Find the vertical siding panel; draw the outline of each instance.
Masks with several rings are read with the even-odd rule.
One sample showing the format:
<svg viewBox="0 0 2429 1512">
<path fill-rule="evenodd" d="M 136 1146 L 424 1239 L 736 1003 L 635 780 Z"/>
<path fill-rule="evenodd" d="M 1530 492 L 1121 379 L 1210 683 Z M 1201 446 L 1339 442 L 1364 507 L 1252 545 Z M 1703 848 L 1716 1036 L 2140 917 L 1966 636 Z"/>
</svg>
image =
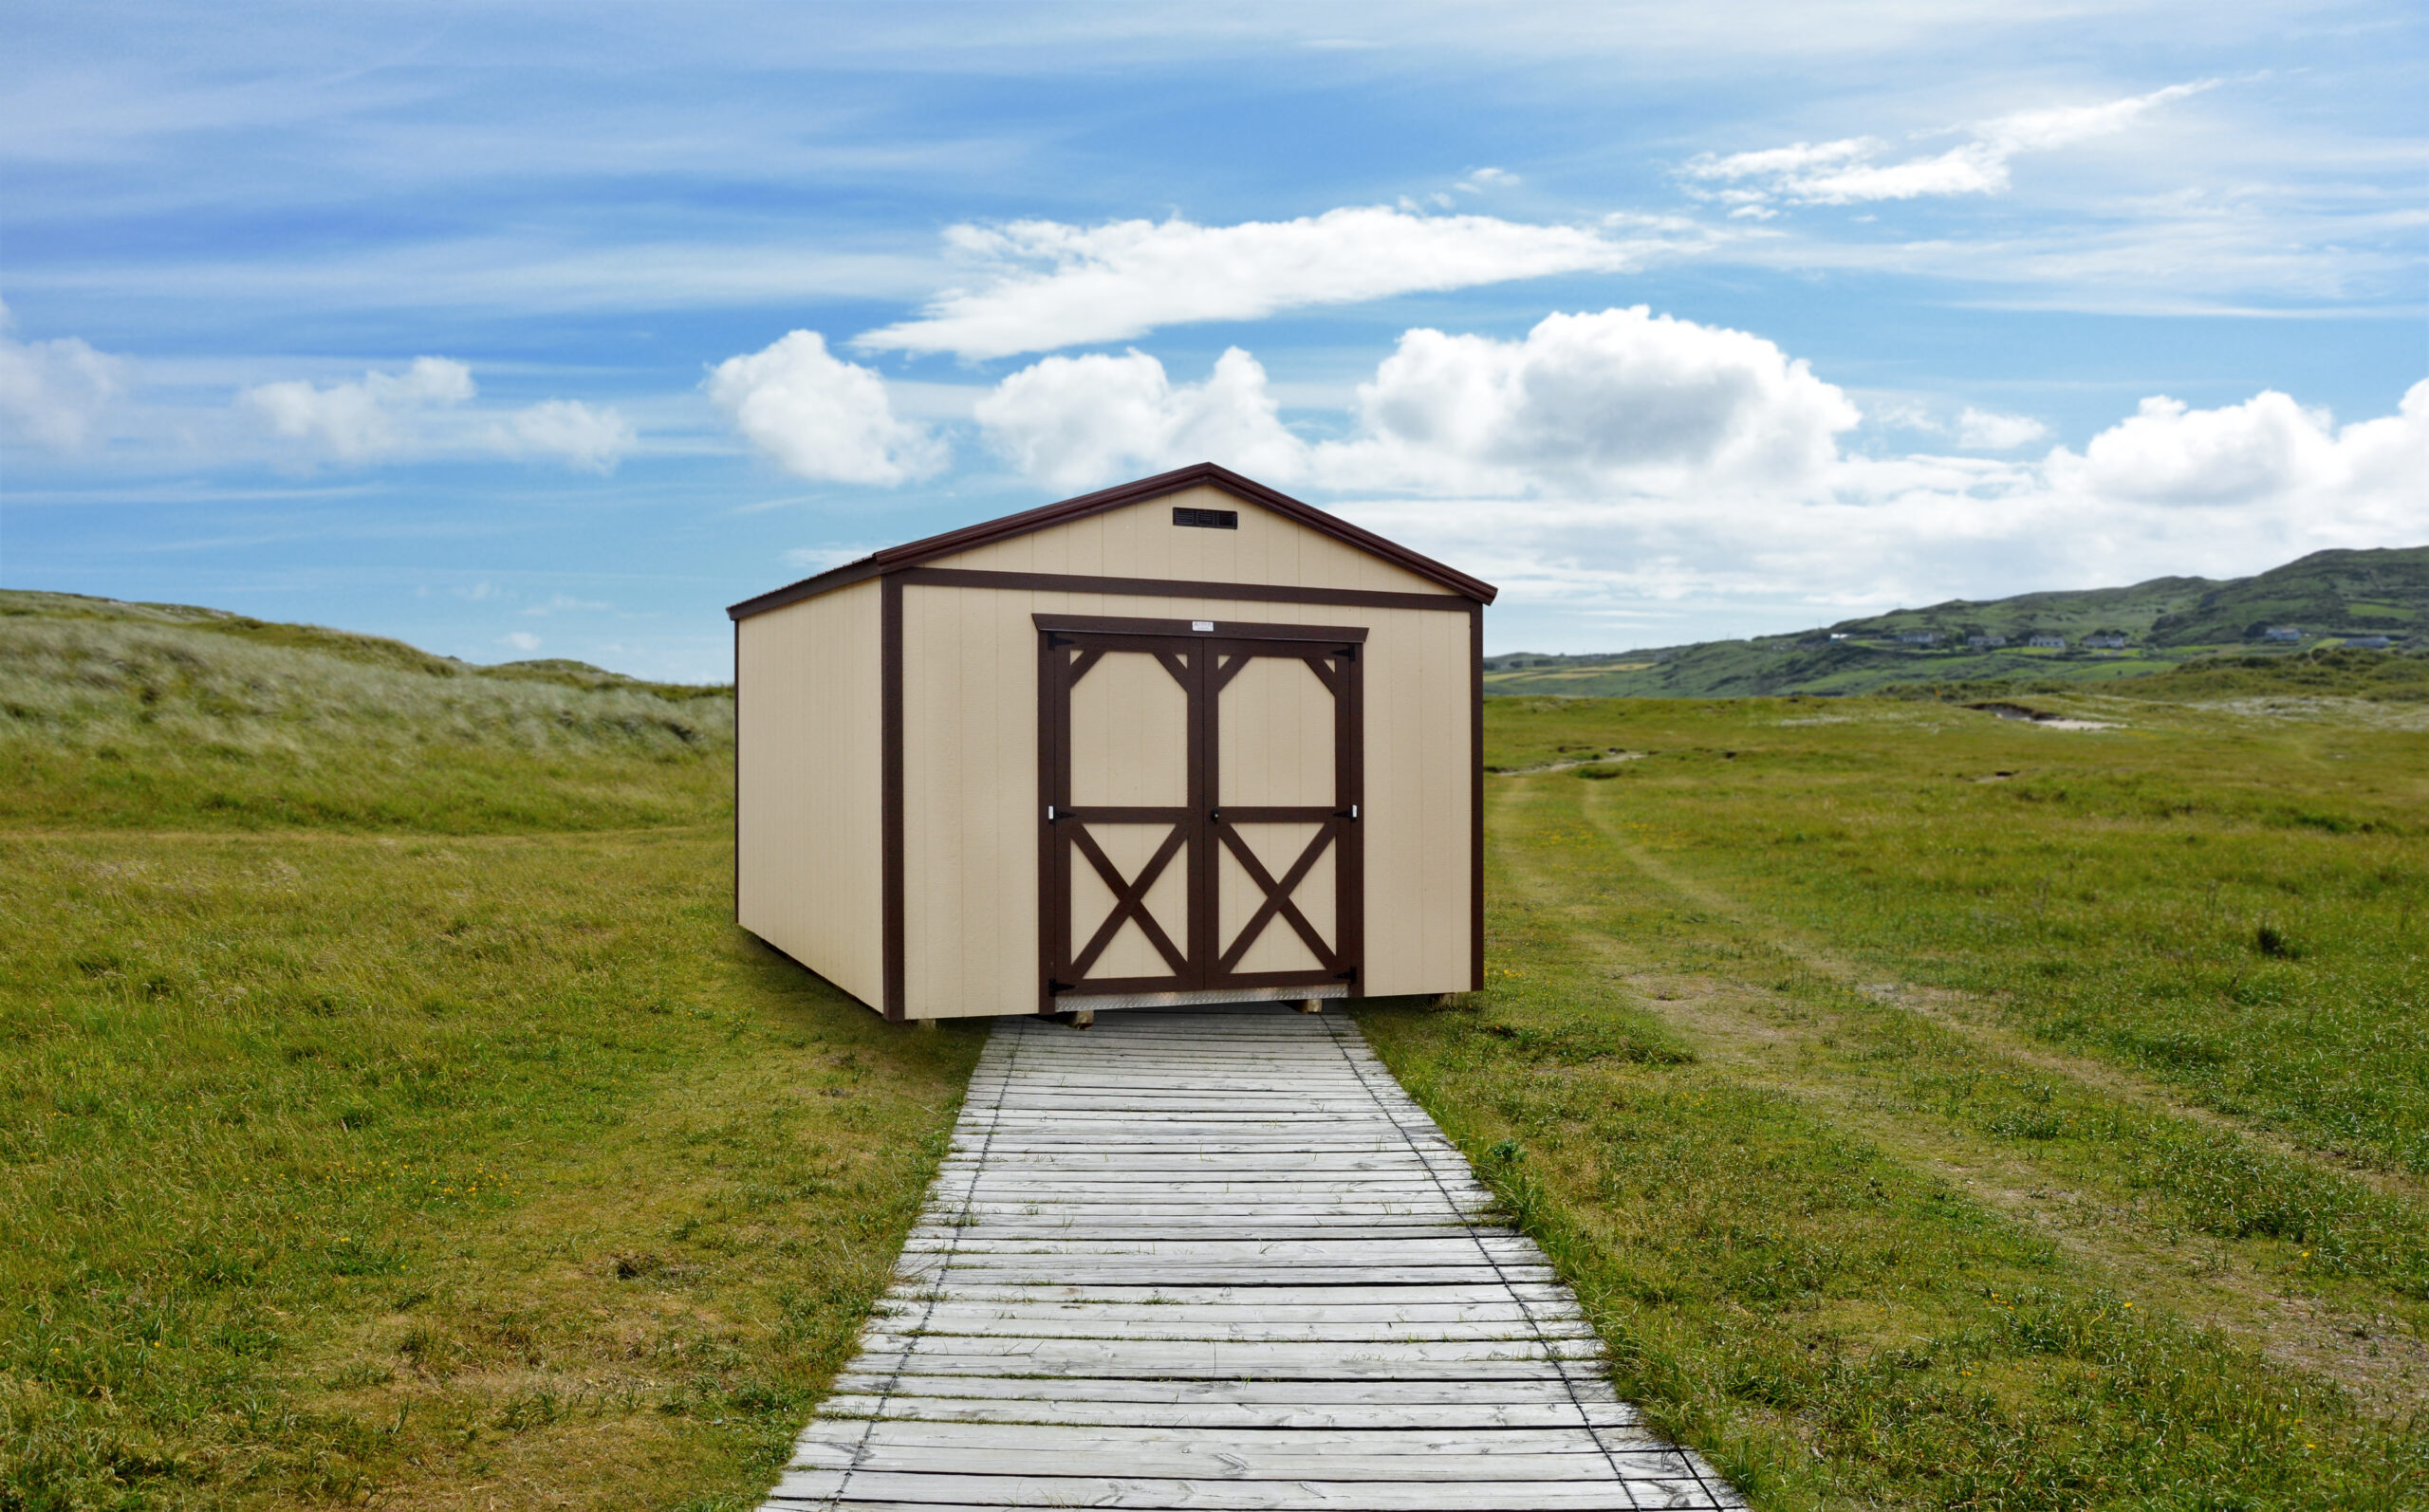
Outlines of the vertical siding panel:
<svg viewBox="0 0 2429 1512">
<path fill-rule="evenodd" d="M 737 673 L 745 686 L 736 738 L 743 746 L 737 834 L 738 920 L 744 927 L 872 1006 L 881 1000 L 882 979 L 877 890 L 870 880 L 880 868 L 878 585 L 871 581 L 745 619 L 739 626 Z"/>
</svg>

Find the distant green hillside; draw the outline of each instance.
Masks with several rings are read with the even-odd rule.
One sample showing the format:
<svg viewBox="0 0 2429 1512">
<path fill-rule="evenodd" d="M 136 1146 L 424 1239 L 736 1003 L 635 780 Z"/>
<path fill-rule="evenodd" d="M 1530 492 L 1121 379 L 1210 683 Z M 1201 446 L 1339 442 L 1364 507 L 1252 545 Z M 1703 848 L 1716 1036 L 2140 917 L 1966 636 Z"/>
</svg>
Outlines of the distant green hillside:
<svg viewBox="0 0 2429 1512">
<path fill-rule="evenodd" d="M 2387 635 L 2396 650 L 2429 650 L 2429 546 L 2362 551 L 2323 551 L 2249 579 L 2161 578 L 2127 587 L 2029 594 L 1993 601 L 1958 600 L 1853 619 L 1793 635 L 1598 655 L 1510 654 L 1487 658 L 1487 694 L 1684 697 L 1863 693 L 1892 685 L 2026 679 L 2097 682 L 2142 676 L 2222 652 L 2301 653 L 2354 636 Z M 2300 640 L 2275 644 L 2262 638 L 2270 627 L 2298 629 Z M 2086 645 L 2090 637 L 2120 637 L 2123 647 Z M 2065 648 L 2030 646 L 2034 637 L 2063 639 Z"/>
<path fill-rule="evenodd" d="M 479 667 L 393 640 L 195 608 L 0 589 L 0 823 L 267 827 L 291 825 L 462 832 L 596 828 L 706 820 L 725 811 L 734 714 L 730 688 L 651 684 L 568 660 Z"/>
</svg>

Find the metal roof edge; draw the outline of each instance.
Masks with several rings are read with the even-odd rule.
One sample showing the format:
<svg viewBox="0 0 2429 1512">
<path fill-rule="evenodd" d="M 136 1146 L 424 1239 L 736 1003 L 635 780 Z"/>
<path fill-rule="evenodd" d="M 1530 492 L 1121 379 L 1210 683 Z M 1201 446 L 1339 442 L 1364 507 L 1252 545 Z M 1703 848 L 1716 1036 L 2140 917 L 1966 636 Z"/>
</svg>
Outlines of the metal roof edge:
<svg viewBox="0 0 2429 1512">
<path fill-rule="evenodd" d="M 892 547 L 729 606 L 729 618 L 736 621 L 882 575 L 914 567 L 945 556 L 1202 485 L 1211 485 L 1379 557 L 1477 602 L 1490 605 L 1497 596 L 1497 587 L 1211 462 L 1204 462 Z"/>
</svg>

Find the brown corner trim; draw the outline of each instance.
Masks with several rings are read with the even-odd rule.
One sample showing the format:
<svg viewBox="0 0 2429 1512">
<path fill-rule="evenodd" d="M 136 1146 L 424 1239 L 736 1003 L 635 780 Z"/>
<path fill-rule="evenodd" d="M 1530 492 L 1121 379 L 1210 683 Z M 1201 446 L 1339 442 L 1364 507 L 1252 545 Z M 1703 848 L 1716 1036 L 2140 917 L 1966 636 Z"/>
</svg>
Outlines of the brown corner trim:
<svg viewBox="0 0 2429 1512">
<path fill-rule="evenodd" d="M 881 582 L 881 914 L 882 1014 L 889 1021 L 901 1022 L 905 1016 L 904 666 L 902 583 L 899 576 L 886 576 Z"/>
<path fill-rule="evenodd" d="M 742 742 L 740 621 L 733 621 L 732 652 L 732 671 L 734 682 L 733 711 L 734 724 L 731 779 L 731 802 L 733 813 L 732 829 L 733 921 L 738 925 L 740 920 L 740 894 L 741 874 L 740 852 L 742 826 L 740 787 Z"/>
<path fill-rule="evenodd" d="M 1471 991 L 1481 991 L 1485 985 L 1485 935 L 1483 840 L 1483 660 L 1482 603 L 1470 602 L 1471 711 L 1471 817 L 1470 833 L 1471 859 L 1470 877 Z"/>
<path fill-rule="evenodd" d="M 1344 643 L 1363 643 L 1369 635 L 1366 627 L 1315 626 L 1233 621 L 1201 621 L 1036 613 L 1031 618 L 1038 631 L 1184 636 L 1203 636 L 1230 639 L 1265 639 Z"/>
<path fill-rule="evenodd" d="M 1283 585 L 937 568 L 913 568 L 899 575 L 912 585 L 1004 590 L 1045 591 L 1120 596 L 1330 605 L 1365 608 L 1467 611 L 1475 601 L 1456 594 L 1408 593 Z"/>
<path fill-rule="evenodd" d="M 1199 464 L 893 547 L 731 606 L 728 615 L 737 619 L 777 608 L 876 576 L 916 567 L 942 557 L 1202 485 L 1214 487 L 1384 560 L 1452 590 L 1455 596 L 1488 604 L 1498 595 L 1494 586 L 1213 463 Z"/>
</svg>

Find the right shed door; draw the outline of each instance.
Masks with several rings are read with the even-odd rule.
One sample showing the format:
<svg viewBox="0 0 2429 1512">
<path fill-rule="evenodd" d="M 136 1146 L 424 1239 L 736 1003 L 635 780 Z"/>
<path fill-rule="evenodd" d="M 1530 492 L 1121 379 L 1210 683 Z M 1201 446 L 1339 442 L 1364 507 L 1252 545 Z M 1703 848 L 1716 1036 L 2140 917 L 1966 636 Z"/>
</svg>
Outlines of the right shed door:
<svg viewBox="0 0 2429 1512">
<path fill-rule="evenodd" d="M 1363 963 L 1363 632 L 1316 627 L 1223 626 L 1228 633 L 1175 635 L 1165 623 L 1096 619 L 1049 622 L 1041 616 L 1042 1009 L 1074 1005 L 1090 997 L 1231 992 L 1271 998 L 1300 987 L 1358 993 Z"/>
</svg>

